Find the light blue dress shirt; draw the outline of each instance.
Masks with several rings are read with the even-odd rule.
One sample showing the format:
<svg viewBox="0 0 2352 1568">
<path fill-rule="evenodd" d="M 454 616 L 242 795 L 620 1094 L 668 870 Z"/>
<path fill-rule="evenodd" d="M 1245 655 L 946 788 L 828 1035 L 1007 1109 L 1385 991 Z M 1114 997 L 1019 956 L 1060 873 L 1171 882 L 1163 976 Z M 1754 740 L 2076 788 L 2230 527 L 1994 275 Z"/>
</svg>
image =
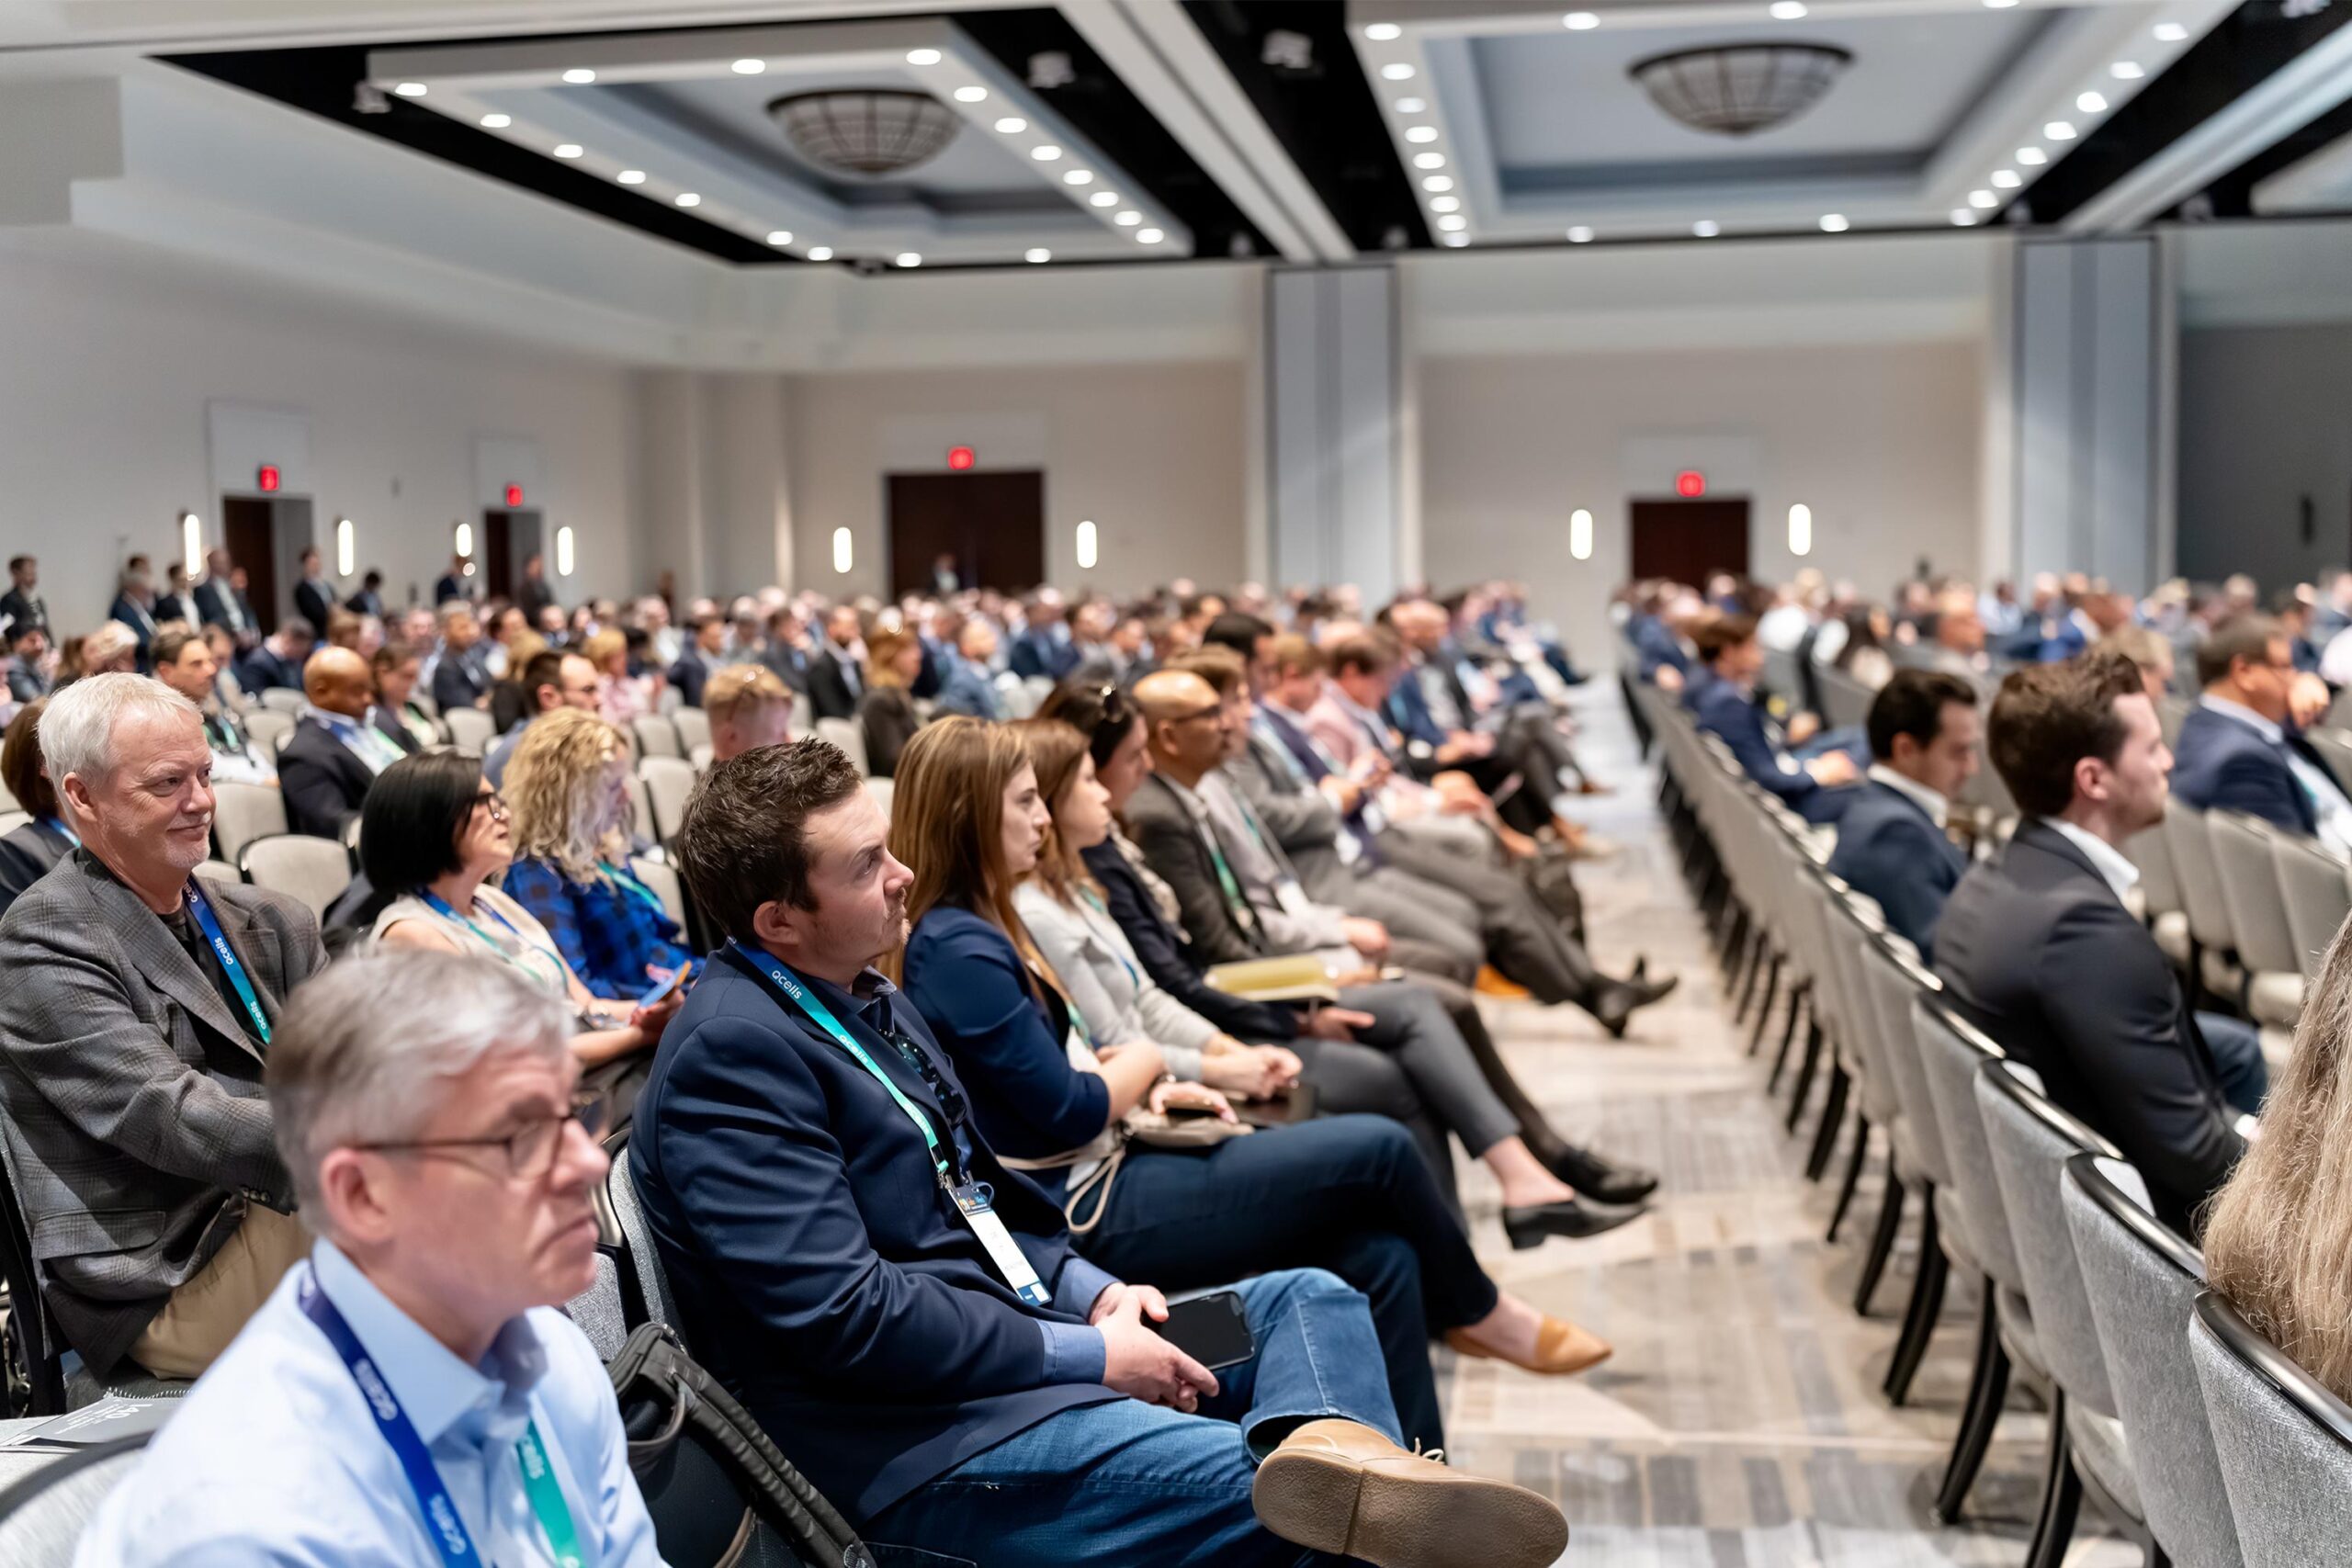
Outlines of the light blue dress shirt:
<svg viewBox="0 0 2352 1568">
<path fill-rule="evenodd" d="M 626 1438 L 608 1377 L 585 1336 L 559 1311 L 539 1307 L 507 1323 L 481 1363 L 469 1367 L 390 1302 L 332 1244 L 322 1239 L 276 1291 L 154 1438 L 136 1472 L 107 1495 L 78 1545 L 75 1568 L 208 1568 L 261 1564 L 289 1568 L 438 1568 L 442 1558 L 425 1533 L 415 1495 L 345 1363 L 298 1303 L 298 1285 L 309 1269 L 374 1359 L 428 1450 L 487 1568 L 532 1568 L 553 1563 L 553 1552 L 524 1491 L 515 1441 L 536 1419 L 587 1562 L 598 1568 L 659 1568 L 652 1525 L 627 1461 Z"/>
</svg>

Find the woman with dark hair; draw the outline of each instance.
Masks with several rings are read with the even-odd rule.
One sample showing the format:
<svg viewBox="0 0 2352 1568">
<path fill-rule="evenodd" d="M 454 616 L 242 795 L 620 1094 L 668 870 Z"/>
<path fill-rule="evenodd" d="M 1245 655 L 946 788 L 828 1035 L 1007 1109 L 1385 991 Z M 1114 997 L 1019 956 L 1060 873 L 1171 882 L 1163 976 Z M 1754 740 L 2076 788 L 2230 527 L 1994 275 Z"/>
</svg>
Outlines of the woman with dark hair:
<svg viewBox="0 0 2352 1568">
<path fill-rule="evenodd" d="M 0 916 L 25 891 L 80 844 L 78 835 L 65 822 L 54 787 L 47 774 L 38 739 L 38 724 L 49 700 L 44 696 L 25 705 L 8 724 L 0 745 L 0 778 L 18 806 L 33 818 L 0 838 Z"/>
<path fill-rule="evenodd" d="M 913 707 L 910 687 L 922 670 L 922 649 L 920 640 L 910 631 L 883 631 L 868 639 L 864 691 L 855 714 L 865 736 L 868 777 L 893 777 L 898 757 L 923 722 Z"/>
<path fill-rule="evenodd" d="M 1832 662 L 1834 666 L 1872 692 L 1881 688 L 1892 678 L 1894 664 L 1886 645 L 1892 635 L 1892 622 L 1883 605 L 1849 605 L 1841 618 L 1847 634 Z"/>
<path fill-rule="evenodd" d="M 1186 1290 L 1284 1267 L 1324 1266 L 1368 1295 L 1405 1433 L 1430 1445 L 1440 1440 L 1441 1418 L 1425 1343 L 1433 1328 L 1466 1354 L 1498 1357 L 1539 1372 L 1575 1373 L 1600 1362 L 1610 1348 L 1585 1331 L 1500 1292 L 1483 1271 L 1406 1131 L 1382 1117 L 1340 1116 L 1176 1148 L 1134 1141 L 1165 1136 L 1170 1111 L 1234 1123 L 1229 1104 L 1206 1087 L 1164 1080 L 1162 1050 L 1148 1038 L 1094 1046 L 1061 978 L 1042 954 L 1014 905 L 1014 886 L 1035 868 L 1050 822 L 1023 736 L 1010 728 L 956 716 L 924 728 L 907 748 L 896 780 L 888 850 L 914 874 L 907 905 L 911 934 L 895 966 L 968 1089 L 974 1120 L 1001 1159 L 1034 1171 L 1050 1194 L 1066 1202 L 1079 1248 L 1102 1268 Z"/>
<path fill-rule="evenodd" d="M 358 914 L 378 944 L 492 956 L 532 984 L 571 1002 L 580 1031 L 571 1043 L 582 1067 L 596 1067 L 652 1047 L 680 1003 L 676 994 L 652 1008 L 596 998 L 574 974 L 537 919 L 492 883 L 512 862 L 514 851 L 506 804 L 482 776 L 481 760 L 451 750 L 407 757 L 379 774 L 367 797 L 361 818 L 361 857 L 373 895 Z"/>
</svg>

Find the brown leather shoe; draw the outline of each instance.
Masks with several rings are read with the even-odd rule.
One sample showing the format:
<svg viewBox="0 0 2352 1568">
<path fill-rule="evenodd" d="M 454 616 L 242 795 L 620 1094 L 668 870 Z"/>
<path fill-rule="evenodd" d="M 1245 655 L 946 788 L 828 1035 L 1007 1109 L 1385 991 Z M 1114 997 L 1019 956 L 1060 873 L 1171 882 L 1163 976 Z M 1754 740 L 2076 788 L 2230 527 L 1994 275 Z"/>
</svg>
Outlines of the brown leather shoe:
<svg viewBox="0 0 2352 1568">
<path fill-rule="evenodd" d="M 1390 1568 L 1546 1568 L 1565 1551 L 1569 1530 L 1558 1507 L 1534 1492 L 1503 1482 L 1465 1474 L 1400 1448 L 1378 1431 L 1356 1422 L 1335 1418 L 1309 1422 L 1291 1434 L 1260 1467 L 1253 1484 L 1253 1506 L 1260 1522 L 1275 1536 L 1309 1549 Z"/>
<path fill-rule="evenodd" d="M 1499 1359 L 1541 1375 L 1573 1375 L 1591 1369 L 1613 1356 L 1613 1347 L 1577 1325 L 1547 1314 L 1540 1325 L 1535 1354 L 1530 1361 L 1504 1356 L 1477 1345 L 1461 1329 L 1449 1330 L 1443 1335 L 1444 1342 L 1458 1354 L 1474 1359 Z"/>
</svg>

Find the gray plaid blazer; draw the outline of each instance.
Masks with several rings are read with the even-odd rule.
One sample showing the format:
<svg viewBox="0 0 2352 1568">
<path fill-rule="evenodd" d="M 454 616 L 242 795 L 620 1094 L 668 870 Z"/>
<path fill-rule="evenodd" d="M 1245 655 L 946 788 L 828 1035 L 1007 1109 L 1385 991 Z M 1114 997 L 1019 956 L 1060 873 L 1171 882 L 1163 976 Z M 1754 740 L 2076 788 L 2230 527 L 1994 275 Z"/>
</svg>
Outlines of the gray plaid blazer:
<svg viewBox="0 0 2352 1568">
<path fill-rule="evenodd" d="M 275 1148 L 260 1055 L 211 979 L 132 891 L 84 848 L 55 867 L 0 917 L 0 1132 L 48 1303 L 63 1336 L 98 1375 L 107 1375 L 175 1291 L 210 1260 L 254 1201 L 290 1211 L 292 1187 Z M 204 890 L 274 1025 L 290 988 L 325 963 L 318 925 L 306 907 L 279 894 L 214 883 Z"/>
</svg>

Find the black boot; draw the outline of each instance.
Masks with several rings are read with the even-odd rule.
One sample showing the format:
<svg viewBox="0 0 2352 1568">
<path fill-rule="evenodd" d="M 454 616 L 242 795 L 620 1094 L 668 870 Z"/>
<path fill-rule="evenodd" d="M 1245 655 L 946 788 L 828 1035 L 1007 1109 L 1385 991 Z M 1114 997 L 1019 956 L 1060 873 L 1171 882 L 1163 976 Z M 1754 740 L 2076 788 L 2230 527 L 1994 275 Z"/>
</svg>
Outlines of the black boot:
<svg viewBox="0 0 2352 1568">
<path fill-rule="evenodd" d="M 1555 1176 L 1583 1195 L 1613 1206 L 1639 1205 L 1655 1191 L 1660 1180 L 1657 1173 L 1640 1168 L 1615 1164 L 1589 1150 L 1565 1144 L 1557 1153 L 1538 1156 L 1544 1165 Z"/>
<path fill-rule="evenodd" d="M 1644 976 L 1633 980 L 1602 982 L 1588 1008 L 1613 1038 L 1622 1039 L 1634 1011 L 1653 1003 L 1671 993 L 1679 984 L 1679 976 L 1670 975 L 1659 980 Z"/>
</svg>

